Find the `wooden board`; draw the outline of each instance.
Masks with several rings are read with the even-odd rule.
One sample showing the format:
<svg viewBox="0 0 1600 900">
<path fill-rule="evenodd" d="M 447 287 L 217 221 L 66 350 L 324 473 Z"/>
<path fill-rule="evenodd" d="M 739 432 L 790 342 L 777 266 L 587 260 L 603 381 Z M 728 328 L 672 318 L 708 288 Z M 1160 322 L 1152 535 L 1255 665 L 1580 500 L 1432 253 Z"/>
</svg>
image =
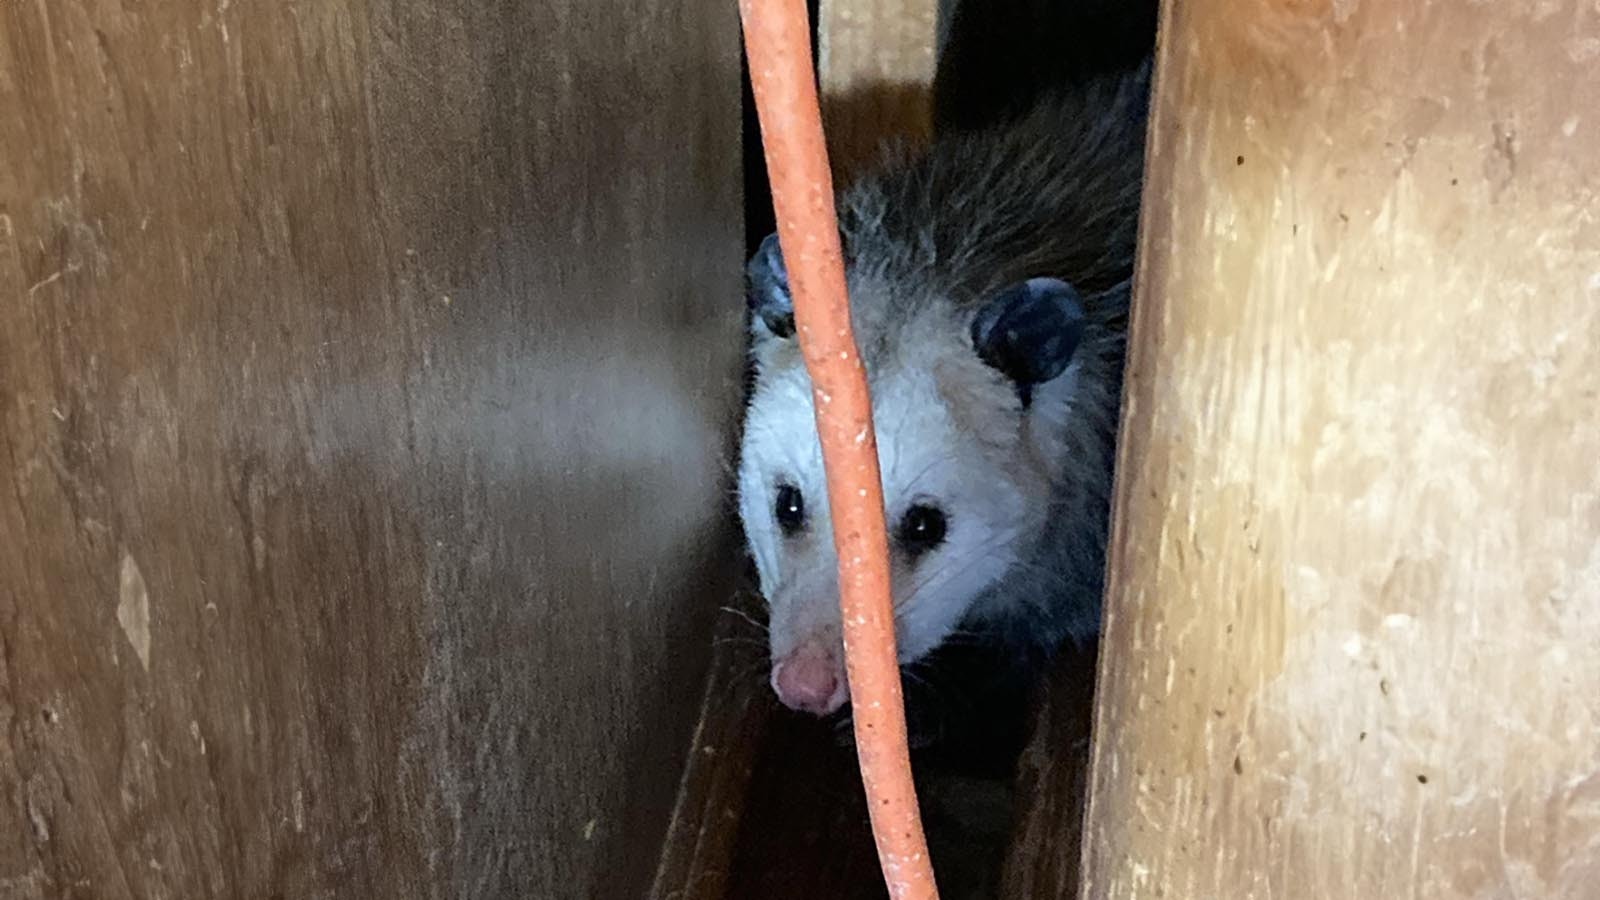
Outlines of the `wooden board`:
<svg viewBox="0 0 1600 900">
<path fill-rule="evenodd" d="M 1042 693 L 1043 699 L 1033 725 L 1033 734 L 1017 765 L 1017 811 L 1004 860 L 998 896 L 1007 900 L 1036 900 L 1075 896 L 1079 882 L 1083 824 L 1088 791 L 1088 770 L 1096 661 L 1095 648 L 1069 648 L 1061 654 Z"/>
<path fill-rule="evenodd" d="M 718 623 L 712 664 L 701 701 L 700 714 L 651 894 L 651 900 L 722 900 L 736 895 L 730 893 L 735 851 L 746 822 L 761 823 L 771 811 L 753 808 L 751 785 L 763 755 L 777 703 L 765 679 L 768 666 L 764 626 L 754 616 L 760 610 L 746 611 L 744 606 L 730 606 Z"/>
<path fill-rule="evenodd" d="M 1119 898 L 1594 898 L 1600 875 L 1600 451 L 1600 11 L 1584 1 L 1477 4 L 1313 3 L 1268 5 L 1166 4 L 1133 327 L 1082 898 Z"/>
<path fill-rule="evenodd" d="M 820 0 L 818 7 L 818 65 L 823 119 L 829 142 L 830 162 L 840 183 L 878 158 L 881 145 L 890 138 L 916 147 L 930 139 L 932 126 L 932 90 L 939 38 L 939 0 Z"/>
<path fill-rule="evenodd" d="M 0 896 L 14 898 L 632 897 L 646 889 L 688 742 L 716 599 L 727 593 L 726 433 L 736 406 L 741 347 L 738 56 L 735 6 L 381 0 L 371 3 L 66 2 L 0 4 L 0 543 Z"/>
</svg>

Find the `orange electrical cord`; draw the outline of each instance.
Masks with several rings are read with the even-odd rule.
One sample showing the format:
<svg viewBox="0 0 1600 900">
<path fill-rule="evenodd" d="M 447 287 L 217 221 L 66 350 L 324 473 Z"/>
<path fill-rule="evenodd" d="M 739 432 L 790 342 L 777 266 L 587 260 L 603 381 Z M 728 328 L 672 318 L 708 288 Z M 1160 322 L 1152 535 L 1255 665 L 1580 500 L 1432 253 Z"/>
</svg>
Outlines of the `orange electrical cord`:
<svg viewBox="0 0 1600 900">
<path fill-rule="evenodd" d="M 912 775 L 895 639 L 884 506 L 866 375 L 852 331 L 832 185 L 815 83 L 806 0 L 740 0 L 741 18 L 782 250 L 792 292 L 797 335 L 812 382 L 838 561 L 846 661 L 859 765 L 868 801 L 875 842 L 886 883 L 894 900 L 935 900 L 938 896 L 921 823 Z"/>
</svg>

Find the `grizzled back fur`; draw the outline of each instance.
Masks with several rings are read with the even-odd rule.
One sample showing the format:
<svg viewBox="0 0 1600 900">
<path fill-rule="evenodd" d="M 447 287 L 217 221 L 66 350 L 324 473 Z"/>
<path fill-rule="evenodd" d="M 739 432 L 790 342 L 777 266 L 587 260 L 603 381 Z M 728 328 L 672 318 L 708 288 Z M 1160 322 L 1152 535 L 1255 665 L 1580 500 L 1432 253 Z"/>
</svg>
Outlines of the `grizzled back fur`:
<svg viewBox="0 0 1600 900">
<path fill-rule="evenodd" d="M 946 301 L 971 309 L 1007 285 L 1045 273 L 1068 281 L 1084 295 L 1103 293 L 1130 278 L 1140 197 L 1150 66 L 1146 61 L 1126 71 L 1100 75 L 1082 84 L 1056 90 L 1026 116 L 982 131 L 954 131 L 939 136 L 931 150 L 917 156 L 900 146 L 887 147 L 881 165 L 843 190 L 838 200 L 841 234 L 857 317 L 857 338 L 869 360 L 896 325 L 917 312 L 915 304 Z M 1090 316 L 1106 327 L 1121 328 L 1125 306 L 1091 308 Z"/>
</svg>

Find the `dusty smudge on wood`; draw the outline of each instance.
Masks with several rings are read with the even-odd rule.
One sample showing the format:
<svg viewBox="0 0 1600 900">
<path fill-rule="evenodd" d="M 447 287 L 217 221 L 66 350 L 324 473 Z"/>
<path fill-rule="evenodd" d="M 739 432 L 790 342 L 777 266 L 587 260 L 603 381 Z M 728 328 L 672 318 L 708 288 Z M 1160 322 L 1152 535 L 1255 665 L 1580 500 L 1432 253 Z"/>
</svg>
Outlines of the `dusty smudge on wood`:
<svg viewBox="0 0 1600 900">
<path fill-rule="evenodd" d="M 722 477 L 741 349 L 737 10 L 643 2 L 608 10 L 460 0 L 270 5 L 178 1 L 122 8 L 49 3 L 0 7 L 0 348 L 0 894 L 107 897 L 639 896 L 648 882 L 690 729 L 729 546 Z"/>
</svg>

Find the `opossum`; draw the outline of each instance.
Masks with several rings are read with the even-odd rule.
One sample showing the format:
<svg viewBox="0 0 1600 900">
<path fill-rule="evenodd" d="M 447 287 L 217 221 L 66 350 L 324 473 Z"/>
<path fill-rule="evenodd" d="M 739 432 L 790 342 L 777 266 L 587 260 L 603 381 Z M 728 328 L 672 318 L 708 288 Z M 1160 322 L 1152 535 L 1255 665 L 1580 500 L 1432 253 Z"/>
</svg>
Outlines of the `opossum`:
<svg viewBox="0 0 1600 900">
<path fill-rule="evenodd" d="M 956 122 L 921 153 L 888 151 L 882 165 L 839 192 L 837 200 L 854 329 L 869 379 L 889 527 L 898 652 L 904 667 L 951 643 L 983 642 L 1020 667 L 1037 666 L 1067 640 L 1091 640 L 1097 631 L 1128 306 L 1140 195 L 1150 62 L 1146 53 L 1132 64 L 1076 78 L 1042 93 L 1029 107 L 982 123 Z M 786 270 L 775 235 L 766 239 L 747 266 L 753 386 L 744 423 L 738 473 L 739 514 L 769 613 L 770 683 L 784 705 L 816 715 L 833 714 L 847 699 L 835 558 L 811 384 L 798 349 Z"/>
</svg>

